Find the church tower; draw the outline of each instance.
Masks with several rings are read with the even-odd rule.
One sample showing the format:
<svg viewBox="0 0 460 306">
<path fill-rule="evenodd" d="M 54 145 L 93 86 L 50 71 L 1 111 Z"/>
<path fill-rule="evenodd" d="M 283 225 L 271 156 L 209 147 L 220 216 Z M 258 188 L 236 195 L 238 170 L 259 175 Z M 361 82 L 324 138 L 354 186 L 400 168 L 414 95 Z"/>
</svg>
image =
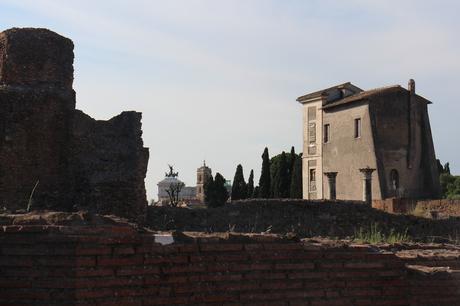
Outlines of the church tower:
<svg viewBox="0 0 460 306">
<path fill-rule="evenodd" d="M 212 173 L 211 168 L 207 167 L 205 161 L 204 161 L 202 166 L 201 167 L 197 169 L 197 175 L 196 194 L 196 198 L 202 203 L 204 203 L 205 198 L 204 193 L 204 186 L 210 177 L 212 177 Z"/>
</svg>

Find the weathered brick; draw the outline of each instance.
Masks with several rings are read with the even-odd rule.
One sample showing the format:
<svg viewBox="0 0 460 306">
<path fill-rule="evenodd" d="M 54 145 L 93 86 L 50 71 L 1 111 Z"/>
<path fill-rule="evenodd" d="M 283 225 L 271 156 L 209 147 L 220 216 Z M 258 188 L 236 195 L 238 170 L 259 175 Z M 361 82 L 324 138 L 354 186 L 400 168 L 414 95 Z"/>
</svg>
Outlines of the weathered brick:
<svg viewBox="0 0 460 306">
<path fill-rule="evenodd" d="M 143 275 L 158 274 L 160 273 L 160 269 L 159 267 L 145 266 L 143 267 L 136 267 L 118 268 L 116 271 L 116 275 L 124 276 L 135 275 Z"/>
<path fill-rule="evenodd" d="M 139 265 L 143 264 L 144 260 L 143 256 L 139 255 L 134 255 L 136 256 L 120 257 L 114 257 L 98 256 L 97 261 L 97 265 L 100 266 L 122 266 Z"/>
<path fill-rule="evenodd" d="M 87 248 L 77 247 L 75 250 L 75 255 L 79 256 L 90 255 L 109 255 L 112 253 L 112 249 L 109 247 L 97 247 Z"/>
<path fill-rule="evenodd" d="M 230 244 L 223 243 L 219 244 L 202 244 L 199 246 L 201 251 L 204 252 L 216 252 L 235 251 L 242 251 L 243 249 L 243 245 L 241 244 Z"/>
<path fill-rule="evenodd" d="M 275 264 L 275 270 L 310 270 L 315 268 L 315 264 L 310 262 L 306 262 L 304 263 L 289 263 L 279 264 Z"/>
</svg>

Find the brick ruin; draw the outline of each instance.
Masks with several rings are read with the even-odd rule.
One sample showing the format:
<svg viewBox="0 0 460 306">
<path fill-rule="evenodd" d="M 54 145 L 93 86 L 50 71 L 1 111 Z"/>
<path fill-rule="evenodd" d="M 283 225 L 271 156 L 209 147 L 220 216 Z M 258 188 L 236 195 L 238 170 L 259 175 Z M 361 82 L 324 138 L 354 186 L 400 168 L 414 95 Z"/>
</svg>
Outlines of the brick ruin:
<svg viewBox="0 0 460 306">
<path fill-rule="evenodd" d="M 460 248 L 450 245 L 435 244 L 379 245 L 356 245 L 346 241 L 335 241 L 320 239 L 301 239 L 270 234 L 253 234 L 217 233 L 211 234 L 178 232 L 157 234 L 133 226 L 120 220 L 83 213 L 42 213 L 44 214 L 1 215 L 0 223 L 0 305 L 133 305 L 323 305 L 437 305 L 460 305 Z"/>
<path fill-rule="evenodd" d="M 101 213 L 111 213 L 134 219 L 144 215 L 147 204 L 144 181 L 149 155 L 148 149 L 143 147 L 141 124 L 141 113 L 131 111 L 123 113 L 107 121 L 98 121 L 75 109 L 76 100 L 73 88 L 73 62 L 74 58 L 72 41 L 46 29 L 20 28 L 13 28 L 0 33 L 0 207 L 10 211 L 25 209 L 32 203 L 32 209 L 41 208 L 60 210 L 86 209 Z"/>
</svg>

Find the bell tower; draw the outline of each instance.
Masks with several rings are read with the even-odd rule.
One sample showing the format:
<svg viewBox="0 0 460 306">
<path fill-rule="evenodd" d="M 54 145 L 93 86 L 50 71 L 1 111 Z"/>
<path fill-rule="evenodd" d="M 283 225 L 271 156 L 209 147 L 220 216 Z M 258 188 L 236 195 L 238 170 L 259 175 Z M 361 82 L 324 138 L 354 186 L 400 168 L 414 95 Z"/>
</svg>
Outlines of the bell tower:
<svg viewBox="0 0 460 306">
<path fill-rule="evenodd" d="M 197 175 L 196 194 L 196 198 L 202 203 L 204 203 L 205 198 L 204 191 L 204 186 L 212 175 L 212 173 L 211 168 L 207 167 L 205 161 L 203 161 L 203 166 L 197 169 Z"/>
</svg>

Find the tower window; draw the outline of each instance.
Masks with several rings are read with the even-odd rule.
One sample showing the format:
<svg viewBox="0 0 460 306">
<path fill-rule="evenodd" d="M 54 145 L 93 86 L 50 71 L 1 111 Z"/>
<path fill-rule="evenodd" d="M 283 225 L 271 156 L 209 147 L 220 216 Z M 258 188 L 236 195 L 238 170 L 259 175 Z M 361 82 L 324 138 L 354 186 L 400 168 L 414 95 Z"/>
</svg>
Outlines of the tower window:
<svg viewBox="0 0 460 306">
<path fill-rule="evenodd" d="M 390 179 L 391 187 L 393 190 L 397 190 L 399 187 L 399 175 L 397 170 L 393 169 L 392 169 L 390 173 Z"/>
<path fill-rule="evenodd" d="M 309 170 L 309 186 L 310 191 L 315 191 L 316 189 L 316 169 L 313 168 Z"/>
<path fill-rule="evenodd" d="M 323 140 L 324 143 L 328 143 L 330 140 L 330 124 L 325 124 L 324 126 L 323 137 L 324 135 Z"/>
<path fill-rule="evenodd" d="M 354 122 L 354 137 L 356 138 L 360 138 L 361 136 L 361 118 L 356 118 Z"/>
</svg>

